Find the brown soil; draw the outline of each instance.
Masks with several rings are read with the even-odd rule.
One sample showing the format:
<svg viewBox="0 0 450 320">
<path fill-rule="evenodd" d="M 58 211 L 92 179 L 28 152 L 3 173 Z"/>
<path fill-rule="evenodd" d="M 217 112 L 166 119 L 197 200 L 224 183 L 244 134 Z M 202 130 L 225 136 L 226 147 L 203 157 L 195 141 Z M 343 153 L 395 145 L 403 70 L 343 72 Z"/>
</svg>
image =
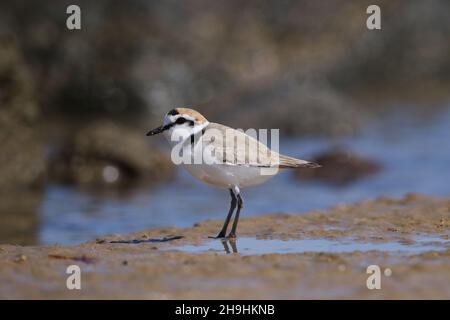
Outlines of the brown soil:
<svg viewBox="0 0 450 320">
<path fill-rule="evenodd" d="M 279 214 L 243 219 L 239 226 L 239 236 L 261 239 L 324 239 L 357 243 L 400 243 L 413 249 L 419 236 L 435 239 L 429 243 L 430 249 L 418 254 L 411 252 L 358 251 L 347 253 L 311 252 L 287 254 L 275 253 L 259 255 L 226 254 L 222 252 L 210 252 L 190 253 L 181 251 L 182 245 L 197 245 L 220 240 L 211 240 L 206 237 L 216 234 L 222 221 L 205 221 L 187 229 L 170 228 L 145 231 L 124 236 L 116 235 L 103 238 L 77 246 L 43 246 L 27 247 L 8 245 L 0 245 L 0 298 L 12 299 L 17 298 L 35 299 L 114 298 L 164 299 L 179 298 L 199 299 L 222 298 L 229 299 L 254 298 L 258 299 L 339 298 L 375 299 L 450 298 L 450 245 L 449 241 L 450 211 L 450 200 L 411 194 L 401 199 L 382 198 L 353 205 L 339 206 L 327 211 L 298 215 Z M 369 290 L 366 285 L 367 276 L 366 267 L 374 264 L 379 265 L 382 271 L 388 268 L 392 270 L 392 276 L 381 275 L 381 290 Z M 66 285 L 66 268 L 73 263 L 81 267 L 82 290 L 67 290 Z M 152 239 L 162 239 L 169 236 L 183 236 L 183 238 L 164 242 L 152 242 Z M 140 243 L 109 243 L 120 240 L 140 240 Z M 438 242 L 442 250 L 434 250 L 433 242 Z M 239 237 L 235 243 L 239 249 Z"/>
</svg>

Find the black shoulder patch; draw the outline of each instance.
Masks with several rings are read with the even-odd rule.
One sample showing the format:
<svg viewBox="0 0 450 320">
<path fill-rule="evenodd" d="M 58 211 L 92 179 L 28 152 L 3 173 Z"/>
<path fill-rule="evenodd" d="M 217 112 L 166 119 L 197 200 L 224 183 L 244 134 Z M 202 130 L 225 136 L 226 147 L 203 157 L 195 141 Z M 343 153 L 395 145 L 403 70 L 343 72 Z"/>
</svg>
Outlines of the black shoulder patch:
<svg viewBox="0 0 450 320">
<path fill-rule="evenodd" d="M 176 115 L 180 113 L 175 109 L 173 109 L 169 111 L 168 114 L 169 115 L 173 115 L 171 116 Z"/>
</svg>

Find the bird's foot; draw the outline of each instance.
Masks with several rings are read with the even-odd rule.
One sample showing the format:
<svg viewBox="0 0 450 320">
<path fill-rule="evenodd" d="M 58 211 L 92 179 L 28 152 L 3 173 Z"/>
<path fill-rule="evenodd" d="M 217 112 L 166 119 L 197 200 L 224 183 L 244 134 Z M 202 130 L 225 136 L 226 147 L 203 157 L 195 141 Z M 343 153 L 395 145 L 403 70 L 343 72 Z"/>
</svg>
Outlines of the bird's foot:
<svg viewBox="0 0 450 320">
<path fill-rule="evenodd" d="M 221 231 L 218 235 L 214 237 L 215 236 L 209 236 L 209 238 L 216 239 L 226 239 L 229 237 L 226 237 L 224 230 L 223 232 Z"/>
<path fill-rule="evenodd" d="M 214 239 L 231 240 L 235 240 L 237 238 L 236 233 L 230 232 L 227 237 L 225 234 L 225 232 L 220 232 L 217 236 L 213 237 L 214 236 L 210 236 L 208 237 Z"/>
</svg>

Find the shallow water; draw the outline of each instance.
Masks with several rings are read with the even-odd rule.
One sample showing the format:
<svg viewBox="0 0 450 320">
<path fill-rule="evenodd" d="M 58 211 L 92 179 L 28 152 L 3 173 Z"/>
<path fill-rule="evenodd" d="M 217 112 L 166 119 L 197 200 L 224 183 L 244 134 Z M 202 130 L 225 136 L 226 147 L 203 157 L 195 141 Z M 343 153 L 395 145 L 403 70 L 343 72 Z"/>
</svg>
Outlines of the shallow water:
<svg viewBox="0 0 450 320">
<path fill-rule="evenodd" d="M 384 167 L 380 173 L 345 187 L 336 187 L 318 182 L 297 181 L 290 172 L 285 172 L 261 186 L 243 190 L 245 205 L 242 216 L 246 217 L 276 212 L 303 213 L 313 209 L 323 209 L 339 204 L 374 198 L 384 195 L 395 197 L 403 196 L 406 192 L 417 192 L 433 195 L 446 196 L 450 194 L 450 125 L 450 110 L 434 116 L 406 118 L 404 114 L 394 115 L 382 123 L 368 128 L 364 134 L 341 141 L 340 145 L 348 147 L 356 153 L 378 160 Z M 211 188 L 197 181 L 180 169 L 175 180 L 156 187 L 138 191 L 127 197 L 98 197 L 71 188 L 54 185 L 49 186 L 44 196 L 43 202 L 37 213 L 40 221 L 37 227 L 38 242 L 43 243 L 77 244 L 106 234 L 131 232 L 151 228 L 170 226 L 189 227 L 196 222 L 208 219 L 224 219 L 229 205 L 229 193 L 223 190 Z M 327 149 L 334 144 L 327 139 L 286 139 L 282 138 L 280 151 L 289 155 L 307 158 L 319 151 Z"/>
<path fill-rule="evenodd" d="M 177 250 L 192 253 L 214 252 L 228 254 L 251 255 L 258 255 L 275 253 L 284 254 L 313 252 L 334 253 L 343 253 L 376 251 L 391 252 L 400 252 L 408 254 L 416 254 L 433 250 L 443 250 L 447 249 L 448 241 L 439 238 L 429 237 L 425 237 L 417 238 L 414 244 L 405 244 L 398 242 L 388 242 L 372 243 L 352 241 L 317 239 L 287 240 L 271 239 L 259 239 L 247 237 L 240 237 L 235 240 L 224 240 L 216 239 L 197 245 L 188 244 L 166 248 L 163 250 Z"/>
</svg>

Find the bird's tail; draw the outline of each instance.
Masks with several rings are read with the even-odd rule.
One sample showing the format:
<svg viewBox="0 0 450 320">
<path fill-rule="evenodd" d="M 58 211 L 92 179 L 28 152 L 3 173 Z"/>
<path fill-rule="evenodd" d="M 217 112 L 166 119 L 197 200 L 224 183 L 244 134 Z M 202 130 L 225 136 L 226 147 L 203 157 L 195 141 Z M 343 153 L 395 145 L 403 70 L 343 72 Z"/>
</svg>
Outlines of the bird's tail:
<svg viewBox="0 0 450 320">
<path fill-rule="evenodd" d="M 279 157 L 279 168 L 317 168 L 322 166 L 316 163 L 287 156 L 281 155 Z"/>
</svg>

